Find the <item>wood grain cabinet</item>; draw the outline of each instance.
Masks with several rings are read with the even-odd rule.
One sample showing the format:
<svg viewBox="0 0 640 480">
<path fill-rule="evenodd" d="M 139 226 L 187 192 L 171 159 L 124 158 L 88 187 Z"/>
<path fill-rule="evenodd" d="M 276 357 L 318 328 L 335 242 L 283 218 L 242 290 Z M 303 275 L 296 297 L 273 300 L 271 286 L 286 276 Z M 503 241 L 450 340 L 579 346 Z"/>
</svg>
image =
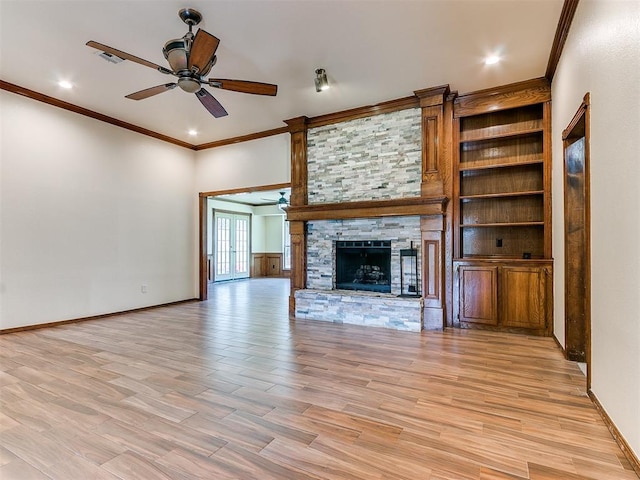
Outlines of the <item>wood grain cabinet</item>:
<svg viewBox="0 0 640 480">
<path fill-rule="evenodd" d="M 454 157 L 453 168 L 454 324 L 465 327 L 500 329 L 546 335 L 550 334 L 549 318 L 552 302 L 550 286 L 552 265 L 551 244 L 551 188 L 550 92 L 548 84 L 542 80 L 507 86 L 458 97 L 454 104 Z"/>
<path fill-rule="evenodd" d="M 498 309 L 497 305 L 498 282 L 498 267 L 494 266 L 467 265 L 463 264 L 458 267 L 459 279 L 459 318 L 461 323 L 466 324 L 476 324 L 497 326 L 498 322 Z"/>
<path fill-rule="evenodd" d="M 454 291 L 455 309 L 455 323 L 461 328 L 481 328 L 547 336 L 551 334 L 552 313 L 550 300 L 552 293 L 552 261 L 520 262 L 510 262 L 492 260 L 480 261 L 454 261 L 455 279 Z"/>
<path fill-rule="evenodd" d="M 533 329 L 545 333 L 548 322 L 546 304 L 547 279 L 551 266 L 540 267 L 526 266 L 500 266 L 500 281 L 501 315 L 502 325 L 506 327 Z"/>
</svg>

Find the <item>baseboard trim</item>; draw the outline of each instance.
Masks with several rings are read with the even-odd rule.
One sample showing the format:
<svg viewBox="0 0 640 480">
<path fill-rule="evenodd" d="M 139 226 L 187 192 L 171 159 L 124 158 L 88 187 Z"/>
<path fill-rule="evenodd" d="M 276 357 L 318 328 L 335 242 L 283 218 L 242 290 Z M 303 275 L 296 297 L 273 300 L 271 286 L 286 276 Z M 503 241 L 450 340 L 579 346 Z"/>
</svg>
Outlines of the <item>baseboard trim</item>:
<svg viewBox="0 0 640 480">
<path fill-rule="evenodd" d="M 623 436 L 607 413 L 595 394 L 592 390 L 588 390 L 588 394 L 609 430 L 612 436 L 633 468 L 636 474 L 640 477 L 640 459 L 635 454 Z"/>
<path fill-rule="evenodd" d="M 557 337 L 553 333 L 552 337 L 557 345 L 558 347 L 561 351 L 565 359 L 567 358 L 565 349 L 564 348 L 561 344 Z"/>
<path fill-rule="evenodd" d="M 0 329 L 0 335 L 20 332 L 53 327 L 76 323 L 93 320 L 102 319 L 114 316 L 155 309 L 163 307 L 170 306 L 199 301 L 197 298 L 188 299 L 161 304 L 143 307 L 121 311 L 79 318 L 39 324 L 4 329 Z"/>
</svg>

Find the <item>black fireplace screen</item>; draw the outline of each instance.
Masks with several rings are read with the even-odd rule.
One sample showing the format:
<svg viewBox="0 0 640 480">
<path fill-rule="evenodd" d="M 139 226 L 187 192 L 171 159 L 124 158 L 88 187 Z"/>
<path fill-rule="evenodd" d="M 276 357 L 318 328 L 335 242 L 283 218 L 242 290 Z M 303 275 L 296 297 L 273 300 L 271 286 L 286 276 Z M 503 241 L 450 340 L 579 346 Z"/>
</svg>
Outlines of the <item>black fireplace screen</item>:
<svg viewBox="0 0 640 480">
<path fill-rule="evenodd" d="M 370 240 L 368 241 L 336 241 L 336 289 L 362 290 L 389 293 L 391 292 L 391 241 Z"/>
</svg>

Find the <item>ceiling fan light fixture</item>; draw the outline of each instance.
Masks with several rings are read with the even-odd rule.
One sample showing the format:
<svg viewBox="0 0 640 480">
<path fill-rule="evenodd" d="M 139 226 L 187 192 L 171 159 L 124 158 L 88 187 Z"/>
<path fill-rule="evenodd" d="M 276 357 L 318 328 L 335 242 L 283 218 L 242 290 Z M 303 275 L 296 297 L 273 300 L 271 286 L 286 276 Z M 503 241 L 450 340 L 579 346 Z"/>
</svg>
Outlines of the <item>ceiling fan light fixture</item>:
<svg viewBox="0 0 640 480">
<path fill-rule="evenodd" d="M 180 77 L 177 82 L 178 86 L 184 91 L 190 93 L 194 93 L 201 89 L 200 82 L 190 77 Z"/>
<path fill-rule="evenodd" d="M 174 72 L 179 72 L 188 70 L 187 39 L 183 38 L 170 40 L 164 45 L 163 53 L 169 64 Z"/>
<path fill-rule="evenodd" d="M 330 87 L 325 69 L 320 68 L 315 70 L 316 76 L 315 80 L 315 84 L 316 92 L 327 91 Z"/>
<path fill-rule="evenodd" d="M 281 196 L 278 200 L 277 203 L 277 208 L 281 210 L 285 210 L 288 206 L 288 202 L 286 198 L 285 197 L 285 193 L 287 192 L 279 192 Z"/>
</svg>

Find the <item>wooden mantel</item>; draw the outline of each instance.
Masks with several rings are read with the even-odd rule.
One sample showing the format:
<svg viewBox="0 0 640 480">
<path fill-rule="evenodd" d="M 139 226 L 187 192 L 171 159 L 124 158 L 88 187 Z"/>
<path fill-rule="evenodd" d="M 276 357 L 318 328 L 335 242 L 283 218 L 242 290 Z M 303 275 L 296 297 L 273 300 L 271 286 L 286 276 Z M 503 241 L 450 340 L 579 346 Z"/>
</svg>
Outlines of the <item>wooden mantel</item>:
<svg viewBox="0 0 640 480">
<path fill-rule="evenodd" d="M 344 219 L 367 218 L 394 216 L 431 215 L 445 215 L 448 200 L 447 196 L 430 196 L 428 197 L 415 197 L 387 200 L 360 201 L 309 205 L 290 206 L 287 210 L 287 220 L 294 221 L 333 220 Z"/>
</svg>

